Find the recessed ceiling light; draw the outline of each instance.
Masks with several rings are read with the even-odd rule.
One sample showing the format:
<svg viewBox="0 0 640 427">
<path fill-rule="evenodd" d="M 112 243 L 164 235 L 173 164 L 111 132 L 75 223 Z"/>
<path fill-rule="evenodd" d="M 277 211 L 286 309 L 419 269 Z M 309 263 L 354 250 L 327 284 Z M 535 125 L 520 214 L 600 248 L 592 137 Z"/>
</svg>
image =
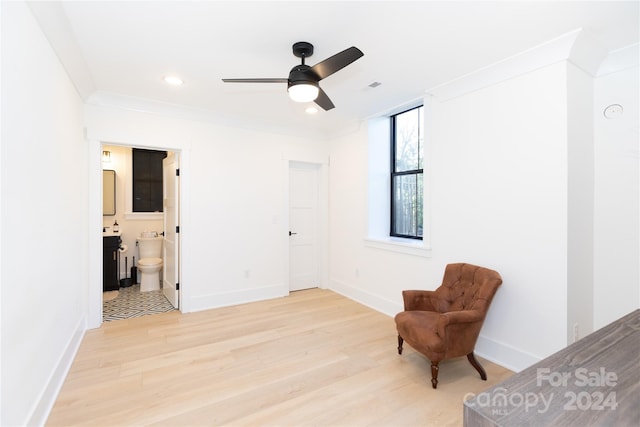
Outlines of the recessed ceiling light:
<svg viewBox="0 0 640 427">
<path fill-rule="evenodd" d="M 165 82 L 171 85 L 173 85 L 178 86 L 183 84 L 183 80 L 178 77 L 174 76 L 165 76 L 164 79 Z"/>
<path fill-rule="evenodd" d="M 314 114 L 318 112 L 318 109 L 312 106 L 305 108 L 305 112 L 309 114 Z"/>
</svg>

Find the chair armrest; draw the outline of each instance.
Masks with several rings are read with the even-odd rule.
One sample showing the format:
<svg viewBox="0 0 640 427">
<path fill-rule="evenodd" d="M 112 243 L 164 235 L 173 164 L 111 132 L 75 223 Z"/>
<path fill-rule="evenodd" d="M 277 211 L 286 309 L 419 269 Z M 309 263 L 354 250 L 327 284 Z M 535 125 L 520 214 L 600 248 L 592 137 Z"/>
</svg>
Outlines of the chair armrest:
<svg viewBox="0 0 640 427">
<path fill-rule="evenodd" d="M 479 310 L 463 310 L 461 311 L 454 311 L 443 313 L 441 317 L 446 325 L 478 322 L 483 320 L 483 312 Z"/>
<path fill-rule="evenodd" d="M 420 290 L 405 290 L 402 292 L 405 311 L 438 311 L 436 307 L 436 301 L 437 299 L 434 291 Z"/>
<path fill-rule="evenodd" d="M 480 310 L 463 310 L 443 313 L 438 317 L 436 334 L 446 342 L 444 346 L 447 357 L 455 357 L 469 354 L 473 351 L 477 338 L 483 322 L 483 312 Z"/>
</svg>

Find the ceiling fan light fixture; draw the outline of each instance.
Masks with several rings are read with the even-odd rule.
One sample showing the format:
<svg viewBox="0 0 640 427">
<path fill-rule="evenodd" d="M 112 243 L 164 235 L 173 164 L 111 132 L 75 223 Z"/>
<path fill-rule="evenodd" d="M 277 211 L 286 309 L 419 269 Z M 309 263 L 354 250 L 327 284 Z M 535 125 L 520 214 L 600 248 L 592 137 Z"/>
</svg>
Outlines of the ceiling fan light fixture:
<svg viewBox="0 0 640 427">
<path fill-rule="evenodd" d="M 293 101 L 302 103 L 314 101 L 318 97 L 319 93 L 319 87 L 310 83 L 300 83 L 289 86 L 288 91 L 290 97 Z"/>
</svg>

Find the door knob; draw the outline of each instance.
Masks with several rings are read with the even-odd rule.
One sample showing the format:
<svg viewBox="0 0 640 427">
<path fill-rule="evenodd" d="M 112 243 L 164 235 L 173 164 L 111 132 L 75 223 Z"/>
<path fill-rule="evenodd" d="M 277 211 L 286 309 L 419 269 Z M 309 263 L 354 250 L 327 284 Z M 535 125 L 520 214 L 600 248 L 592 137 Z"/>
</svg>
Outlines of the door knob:
<svg viewBox="0 0 640 427">
<path fill-rule="evenodd" d="M 289 231 L 289 236 L 296 235 L 297 233 Z"/>
</svg>

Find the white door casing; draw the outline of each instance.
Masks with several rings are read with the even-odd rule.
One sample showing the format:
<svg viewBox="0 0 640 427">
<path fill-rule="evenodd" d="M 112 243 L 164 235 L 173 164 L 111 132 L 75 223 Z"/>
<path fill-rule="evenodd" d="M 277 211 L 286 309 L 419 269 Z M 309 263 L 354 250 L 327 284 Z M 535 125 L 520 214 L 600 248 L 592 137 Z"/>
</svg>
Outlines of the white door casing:
<svg viewBox="0 0 640 427">
<path fill-rule="evenodd" d="M 289 290 L 293 291 L 317 287 L 320 283 L 319 258 L 319 165 L 299 162 L 291 162 L 289 168 Z"/>
<path fill-rule="evenodd" d="M 179 174 L 176 172 L 179 168 L 178 161 L 176 153 L 169 152 L 167 157 L 163 161 L 163 206 L 164 216 L 163 265 L 163 293 L 172 305 L 177 309 L 179 309 L 180 300 L 179 296 L 180 292 L 177 288 L 179 281 L 179 233 L 176 231 L 179 226 Z"/>
</svg>

